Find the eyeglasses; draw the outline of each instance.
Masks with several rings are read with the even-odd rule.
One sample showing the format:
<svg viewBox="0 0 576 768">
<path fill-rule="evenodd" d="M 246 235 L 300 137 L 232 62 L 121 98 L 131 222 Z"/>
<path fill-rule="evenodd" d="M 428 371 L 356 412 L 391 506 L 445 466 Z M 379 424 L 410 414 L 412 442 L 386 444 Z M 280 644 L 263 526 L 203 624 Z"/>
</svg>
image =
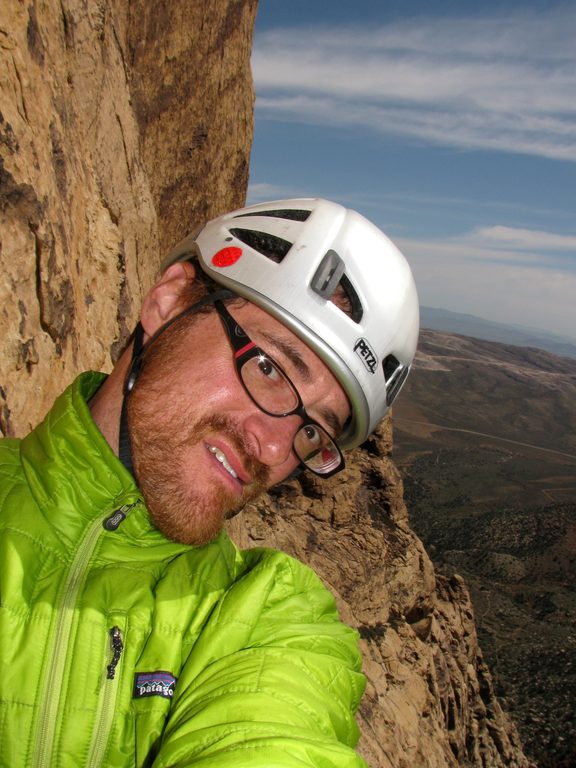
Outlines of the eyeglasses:
<svg viewBox="0 0 576 768">
<path fill-rule="evenodd" d="M 345 463 L 341 452 L 334 440 L 323 427 L 306 413 L 302 400 L 296 388 L 279 364 L 253 342 L 230 314 L 221 301 L 214 301 L 215 306 L 225 328 L 234 351 L 234 360 L 237 372 L 247 394 L 258 407 L 266 414 L 275 417 L 283 417 L 295 414 L 302 418 L 303 423 L 295 435 L 293 443 L 293 451 L 303 465 L 314 473 L 323 477 L 328 477 L 343 469 Z"/>
</svg>

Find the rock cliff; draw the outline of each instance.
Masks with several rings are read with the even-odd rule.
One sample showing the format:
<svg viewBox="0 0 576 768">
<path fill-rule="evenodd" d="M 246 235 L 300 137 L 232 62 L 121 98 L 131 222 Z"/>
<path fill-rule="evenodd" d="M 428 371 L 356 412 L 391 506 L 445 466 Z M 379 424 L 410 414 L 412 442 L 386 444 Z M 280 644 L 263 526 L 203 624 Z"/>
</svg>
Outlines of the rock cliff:
<svg viewBox="0 0 576 768">
<path fill-rule="evenodd" d="M 27 430 L 47 408 L 64 382 L 86 367 L 108 368 L 133 327 L 142 294 L 155 279 L 164 245 L 176 243 L 200 221 L 243 202 L 247 183 L 253 101 L 249 59 L 256 0 L 148 3 L 143 0 L 75 0 L 36 2 L 8 0 L 0 5 L 0 215 L 3 279 L 0 285 L 0 315 L 4 332 L 0 397 L 0 428 L 7 436 Z"/>
<path fill-rule="evenodd" d="M 256 0 L 174 0 L 170 4 L 95 0 L 5 1 L 0 8 L 0 211 L 2 279 L 0 286 L 0 313 L 4 343 L 1 355 L 0 427 L 4 435 L 22 434 L 38 420 L 64 385 L 85 367 L 109 369 L 135 321 L 141 296 L 156 276 L 162 253 L 205 218 L 243 202 L 247 182 L 253 103 L 249 58 Z M 230 524 L 240 545 L 271 545 L 285 549 L 311 564 L 335 592 L 344 618 L 359 628 L 369 683 L 360 714 L 362 732 L 361 751 L 372 767 L 527 766 L 514 726 L 500 708 L 477 642 L 472 607 L 462 580 L 437 577 L 423 547 L 409 527 L 399 476 L 389 457 L 392 424 L 386 422 L 377 435 L 352 455 L 345 475 L 323 484 L 304 476 L 269 495 Z"/>
</svg>

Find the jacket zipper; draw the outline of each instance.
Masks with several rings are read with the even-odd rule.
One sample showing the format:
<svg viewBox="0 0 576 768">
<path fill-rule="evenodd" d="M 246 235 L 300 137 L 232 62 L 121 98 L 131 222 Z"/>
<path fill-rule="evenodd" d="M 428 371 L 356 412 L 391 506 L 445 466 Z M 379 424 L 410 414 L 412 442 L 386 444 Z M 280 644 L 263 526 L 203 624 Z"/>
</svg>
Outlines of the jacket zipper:
<svg viewBox="0 0 576 768">
<path fill-rule="evenodd" d="M 74 617 L 74 611 L 78 595 L 81 589 L 87 566 L 103 531 L 102 519 L 99 517 L 90 525 L 81 541 L 71 565 L 55 608 L 57 616 L 48 644 L 46 658 L 50 660 L 45 671 L 40 689 L 45 694 L 38 714 L 31 768 L 45 768 L 52 763 L 52 756 L 61 692 Z M 120 508 L 124 511 L 135 505 L 126 505 Z"/>
<path fill-rule="evenodd" d="M 111 641 L 113 656 L 111 663 L 107 667 L 107 680 L 113 680 L 115 676 L 116 670 L 120 660 L 120 657 L 124 647 L 121 634 L 119 627 L 115 626 L 110 631 Z"/>
<path fill-rule="evenodd" d="M 119 686 L 119 667 L 124 646 L 121 631 L 118 626 L 114 626 L 108 633 L 109 641 L 112 653 L 112 659 L 106 668 L 106 678 L 102 682 L 95 721 L 97 725 L 94 730 L 89 752 L 89 758 L 85 765 L 92 766 L 100 766 L 108 743 L 109 734 L 112 728 Z"/>
</svg>

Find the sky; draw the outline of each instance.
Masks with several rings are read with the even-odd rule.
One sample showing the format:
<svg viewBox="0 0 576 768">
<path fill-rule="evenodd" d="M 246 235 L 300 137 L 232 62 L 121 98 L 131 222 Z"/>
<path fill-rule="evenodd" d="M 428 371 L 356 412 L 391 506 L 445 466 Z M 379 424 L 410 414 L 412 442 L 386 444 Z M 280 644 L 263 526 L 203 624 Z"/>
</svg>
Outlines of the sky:
<svg viewBox="0 0 576 768">
<path fill-rule="evenodd" d="M 259 0 L 252 59 L 256 104 L 248 203 L 294 197 L 327 197 L 357 210 L 378 225 L 404 253 L 414 273 L 422 305 L 471 314 L 494 321 L 538 329 L 576 340 L 576 3 L 533 0 L 519 2 L 423 0 Z"/>
</svg>

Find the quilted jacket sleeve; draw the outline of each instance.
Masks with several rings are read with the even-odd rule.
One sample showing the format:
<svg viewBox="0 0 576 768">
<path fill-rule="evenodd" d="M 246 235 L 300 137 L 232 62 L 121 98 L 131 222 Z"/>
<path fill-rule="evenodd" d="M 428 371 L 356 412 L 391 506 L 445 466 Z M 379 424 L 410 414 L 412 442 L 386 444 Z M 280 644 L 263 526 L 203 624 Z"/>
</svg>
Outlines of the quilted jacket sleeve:
<svg viewBox="0 0 576 768">
<path fill-rule="evenodd" d="M 154 766 L 160 768 L 171 766 L 202 766 L 207 768 L 258 767 L 362 768 L 365 764 L 353 750 L 359 735 L 354 715 L 366 683 L 361 673 L 356 633 L 339 621 L 333 597 L 310 569 L 285 555 L 268 550 L 254 550 L 248 555 L 252 560 L 250 570 L 227 592 L 208 622 L 193 649 L 179 679 L 171 713 Z"/>
</svg>

